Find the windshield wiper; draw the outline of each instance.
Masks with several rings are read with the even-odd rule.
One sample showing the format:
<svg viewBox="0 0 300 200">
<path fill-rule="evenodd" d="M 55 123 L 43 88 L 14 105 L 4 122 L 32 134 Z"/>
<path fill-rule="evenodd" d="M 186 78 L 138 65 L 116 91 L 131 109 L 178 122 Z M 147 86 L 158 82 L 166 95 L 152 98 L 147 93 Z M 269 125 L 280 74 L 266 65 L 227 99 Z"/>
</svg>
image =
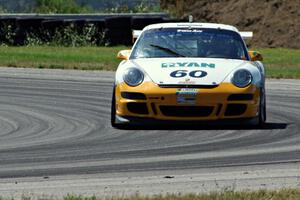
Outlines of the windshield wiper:
<svg viewBox="0 0 300 200">
<path fill-rule="evenodd" d="M 150 46 L 160 49 L 172 54 L 177 56 L 180 57 L 187 57 L 173 50 L 166 47 L 161 46 L 153 44 L 150 44 Z"/>
</svg>

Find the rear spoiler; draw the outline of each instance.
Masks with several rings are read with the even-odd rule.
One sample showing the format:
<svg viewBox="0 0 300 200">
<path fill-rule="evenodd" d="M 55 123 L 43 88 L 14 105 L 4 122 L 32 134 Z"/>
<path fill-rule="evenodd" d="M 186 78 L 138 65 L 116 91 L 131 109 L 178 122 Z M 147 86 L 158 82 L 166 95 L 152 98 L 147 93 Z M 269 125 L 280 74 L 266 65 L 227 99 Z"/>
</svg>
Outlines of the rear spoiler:
<svg viewBox="0 0 300 200">
<path fill-rule="evenodd" d="M 251 40 L 253 36 L 253 32 L 249 32 L 244 31 L 240 32 L 239 33 L 244 40 Z"/>
<path fill-rule="evenodd" d="M 239 32 L 239 33 L 244 40 L 251 40 L 253 36 L 253 32 L 247 31 L 249 32 L 245 31 L 243 31 Z M 133 38 L 133 42 L 138 39 L 139 35 L 140 36 L 142 32 L 141 30 L 133 30 L 132 32 Z"/>
<path fill-rule="evenodd" d="M 141 35 L 142 31 L 143 30 L 133 30 L 132 33 L 133 39 L 132 37 L 133 43 L 138 39 L 138 37 Z"/>
<path fill-rule="evenodd" d="M 132 35 L 133 33 L 133 38 L 136 39 L 141 35 L 142 31 L 143 30 L 133 30 Z"/>
</svg>

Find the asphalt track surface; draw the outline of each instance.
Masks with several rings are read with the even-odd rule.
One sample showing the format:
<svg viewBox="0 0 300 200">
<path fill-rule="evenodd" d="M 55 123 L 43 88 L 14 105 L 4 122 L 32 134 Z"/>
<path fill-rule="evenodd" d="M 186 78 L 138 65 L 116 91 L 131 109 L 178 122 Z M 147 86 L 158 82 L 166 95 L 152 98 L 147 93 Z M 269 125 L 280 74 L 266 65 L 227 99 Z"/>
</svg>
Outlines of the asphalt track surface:
<svg viewBox="0 0 300 200">
<path fill-rule="evenodd" d="M 296 163 L 300 161 L 300 80 L 267 80 L 267 125 L 262 129 L 249 129 L 236 126 L 224 127 L 200 127 L 194 126 L 153 128 L 142 130 L 120 130 L 110 127 L 110 107 L 114 73 L 110 72 L 83 72 L 52 70 L 31 70 L 2 68 L 0 72 L 0 178 L 35 177 L 47 177 L 65 175 L 85 175 L 119 173 L 172 170 L 187 170 L 237 166 L 266 165 L 280 163 Z"/>
</svg>

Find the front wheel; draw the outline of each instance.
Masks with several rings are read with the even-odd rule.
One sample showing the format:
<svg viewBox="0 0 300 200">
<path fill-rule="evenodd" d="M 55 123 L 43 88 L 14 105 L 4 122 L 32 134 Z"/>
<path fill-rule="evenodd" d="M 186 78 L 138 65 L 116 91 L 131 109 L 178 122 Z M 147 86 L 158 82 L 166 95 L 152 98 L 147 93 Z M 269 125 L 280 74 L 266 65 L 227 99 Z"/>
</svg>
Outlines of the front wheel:
<svg viewBox="0 0 300 200">
<path fill-rule="evenodd" d="M 114 87 L 112 96 L 111 107 L 111 126 L 116 128 L 117 124 L 116 126 L 116 107 L 115 92 L 115 87 Z"/>
<path fill-rule="evenodd" d="M 260 101 L 259 112 L 259 126 L 263 126 L 265 124 L 266 120 L 266 97 L 264 88 L 262 88 L 261 91 Z"/>
</svg>

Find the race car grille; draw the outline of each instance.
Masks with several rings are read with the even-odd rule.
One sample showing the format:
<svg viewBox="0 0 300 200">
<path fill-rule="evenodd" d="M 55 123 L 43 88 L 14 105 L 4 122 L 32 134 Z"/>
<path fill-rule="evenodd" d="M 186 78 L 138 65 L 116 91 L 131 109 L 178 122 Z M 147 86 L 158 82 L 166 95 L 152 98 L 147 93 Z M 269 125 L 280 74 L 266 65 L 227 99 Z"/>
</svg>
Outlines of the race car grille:
<svg viewBox="0 0 300 200">
<path fill-rule="evenodd" d="M 225 116 L 238 116 L 244 114 L 247 108 L 247 105 L 245 104 L 228 104 L 225 112 Z"/>
<path fill-rule="evenodd" d="M 143 93 L 129 92 L 121 92 L 121 96 L 124 98 L 134 100 L 145 100 L 147 99 L 145 95 Z"/>
<path fill-rule="evenodd" d="M 136 114 L 146 114 L 150 113 L 148 111 L 147 104 L 145 103 L 141 103 L 129 102 L 131 103 L 127 103 L 127 108 L 129 112 Z"/>
<path fill-rule="evenodd" d="M 228 97 L 228 101 L 243 101 L 252 100 L 253 98 L 253 94 L 232 94 Z"/>
<path fill-rule="evenodd" d="M 188 85 L 184 84 L 186 85 L 182 84 L 168 84 L 164 85 L 159 85 L 159 87 L 164 88 L 199 88 L 210 89 L 218 87 L 218 85 Z"/>
<path fill-rule="evenodd" d="M 214 106 L 160 106 L 160 110 L 163 115 L 173 117 L 206 117 L 210 115 L 213 111 Z"/>
</svg>

